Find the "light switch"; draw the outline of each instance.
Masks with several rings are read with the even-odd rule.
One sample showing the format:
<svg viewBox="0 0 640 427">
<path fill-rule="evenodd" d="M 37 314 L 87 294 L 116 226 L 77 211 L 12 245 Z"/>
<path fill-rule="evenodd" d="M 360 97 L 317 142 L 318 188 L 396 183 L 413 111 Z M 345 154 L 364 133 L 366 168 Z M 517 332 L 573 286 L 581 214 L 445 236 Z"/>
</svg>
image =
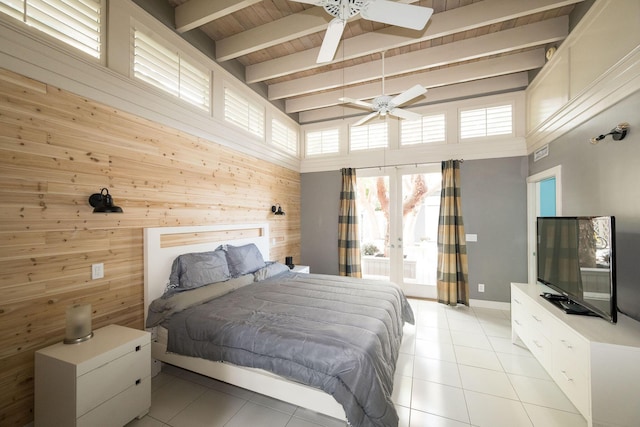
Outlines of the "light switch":
<svg viewBox="0 0 640 427">
<path fill-rule="evenodd" d="M 104 264 L 102 263 L 98 263 L 96 264 L 92 264 L 92 280 L 100 279 L 104 277 Z"/>
<path fill-rule="evenodd" d="M 477 242 L 477 234 L 466 234 L 466 241 L 469 242 Z"/>
</svg>

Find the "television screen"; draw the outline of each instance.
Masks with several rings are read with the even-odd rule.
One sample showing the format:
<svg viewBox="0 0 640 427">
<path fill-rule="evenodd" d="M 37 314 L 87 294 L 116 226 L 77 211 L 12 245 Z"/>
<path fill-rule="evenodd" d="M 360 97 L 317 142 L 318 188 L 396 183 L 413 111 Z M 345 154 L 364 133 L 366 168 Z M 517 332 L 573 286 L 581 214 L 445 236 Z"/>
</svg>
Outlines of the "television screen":
<svg viewBox="0 0 640 427">
<path fill-rule="evenodd" d="M 612 322 L 616 322 L 615 261 L 615 218 L 607 215 L 597 217 L 539 217 L 537 223 L 537 280 L 565 296 L 571 301 Z"/>
</svg>

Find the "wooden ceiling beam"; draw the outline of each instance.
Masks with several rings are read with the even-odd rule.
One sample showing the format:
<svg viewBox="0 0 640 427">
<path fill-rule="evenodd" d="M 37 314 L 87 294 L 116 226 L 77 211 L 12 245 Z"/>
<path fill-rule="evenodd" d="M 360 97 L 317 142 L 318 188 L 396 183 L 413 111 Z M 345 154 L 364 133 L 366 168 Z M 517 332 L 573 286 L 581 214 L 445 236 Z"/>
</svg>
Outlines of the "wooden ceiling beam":
<svg viewBox="0 0 640 427">
<path fill-rule="evenodd" d="M 433 15 L 422 33 L 393 26 L 347 39 L 341 43 L 335 57 L 337 61 L 352 59 L 374 53 L 449 35 L 556 8 L 577 3 L 584 0 L 486 0 L 479 2 Z M 245 74 L 246 82 L 250 84 L 271 79 L 298 72 L 317 68 L 324 65 L 315 63 L 320 48 L 313 48 L 279 58 L 266 61 L 246 67 Z"/>
<path fill-rule="evenodd" d="M 261 0 L 189 0 L 175 8 L 175 16 L 176 30 L 180 33 L 186 32 L 239 10 L 260 2 Z"/>
<path fill-rule="evenodd" d="M 323 8 L 315 7 L 282 18 L 223 39 L 216 42 L 216 60 L 220 62 L 226 61 L 297 38 L 325 30 L 332 17 Z"/>
<path fill-rule="evenodd" d="M 529 51 L 495 58 L 414 74 L 404 77 L 387 80 L 385 86 L 385 95 L 395 95 L 419 83 L 427 88 L 431 88 L 515 73 L 541 68 L 545 62 L 545 48 L 539 48 Z M 286 113 L 292 113 L 338 105 L 340 97 L 345 97 L 362 100 L 371 99 L 382 94 L 380 81 L 343 89 L 333 90 L 317 94 L 287 100 L 285 104 Z"/>
<path fill-rule="evenodd" d="M 408 73 L 508 52 L 552 43 L 565 39 L 568 34 L 568 16 L 551 19 L 456 42 L 385 58 L 385 77 Z M 309 93 L 328 90 L 345 85 L 350 85 L 380 79 L 382 66 L 380 59 L 372 62 L 357 65 L 340 70 L 335 70 L 270 85 L 268 89 L 268 98 L 272 100 L 304 95 Z"/>
</svg>

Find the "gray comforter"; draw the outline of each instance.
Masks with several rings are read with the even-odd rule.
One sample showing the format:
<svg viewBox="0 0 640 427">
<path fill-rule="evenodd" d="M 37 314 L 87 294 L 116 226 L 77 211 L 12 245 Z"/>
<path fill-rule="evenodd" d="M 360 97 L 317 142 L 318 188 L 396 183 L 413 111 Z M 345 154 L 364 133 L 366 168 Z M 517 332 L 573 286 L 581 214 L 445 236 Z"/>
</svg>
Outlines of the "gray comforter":
<svg viewBox="0 0 640 427">
<path fill-rule="evenodd" d="M 398 423 L 398 417 L 391 399 L 394 372 L 402 336 L 403 321 L 413 323 L 413 314 L 407 301 L 398 287 L 392 283 L 314 274 L 299 274 L 287 272 L 259 282 L 245 286 L 207 302 L 174 314 L 164 324 L 169 330 L 168 351 L 186 355 L 263 369 L 295 381 L 321 389 L 330 394 L 344 407 L 349 423 L 356 427 L 374 426 L 383 427 L 395 427 Z"/>
</svg>

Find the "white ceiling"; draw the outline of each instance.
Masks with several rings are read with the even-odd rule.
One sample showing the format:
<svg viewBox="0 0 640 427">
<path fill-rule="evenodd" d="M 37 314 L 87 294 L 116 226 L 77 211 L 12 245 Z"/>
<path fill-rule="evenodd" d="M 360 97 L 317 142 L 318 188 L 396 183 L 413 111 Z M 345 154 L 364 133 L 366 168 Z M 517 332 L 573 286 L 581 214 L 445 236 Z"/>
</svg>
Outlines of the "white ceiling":
<svg viewBox="0 0 640 427">
<path fill-rule="evenodd" d="M 368 114 L 365 109 L 347 108 L 339 102 L 340 96 L 368 100 L 382 94 L 382 68 L 381 53 L 385 52 L 385 95 L 395 95 L 419 83 L 431 91 L 407 107 L 450 99 L 520 89 L 529 81 L 528 75 L 544 65 L 546 48 L 559 45 L 569 33 L 569 15 L 580 0 L 446 0 L 400 1 L 434 9 L 434 13 L 423 31 L 415 31 L 368 21 L 358 15 L 349 21 L 333 63 L 316 64 L 316 59 L 328 22 L 333 18 L 322 7 L 285 0 L 167 0 L 174 9 L 177 32 L 199 29 L 215 42 L 216 62 L 232 61 L 244 71 L 245 83 L 263 85 L 270 100 L 280 105 L 302 124 L 346 116 Z"/>
</svg>

